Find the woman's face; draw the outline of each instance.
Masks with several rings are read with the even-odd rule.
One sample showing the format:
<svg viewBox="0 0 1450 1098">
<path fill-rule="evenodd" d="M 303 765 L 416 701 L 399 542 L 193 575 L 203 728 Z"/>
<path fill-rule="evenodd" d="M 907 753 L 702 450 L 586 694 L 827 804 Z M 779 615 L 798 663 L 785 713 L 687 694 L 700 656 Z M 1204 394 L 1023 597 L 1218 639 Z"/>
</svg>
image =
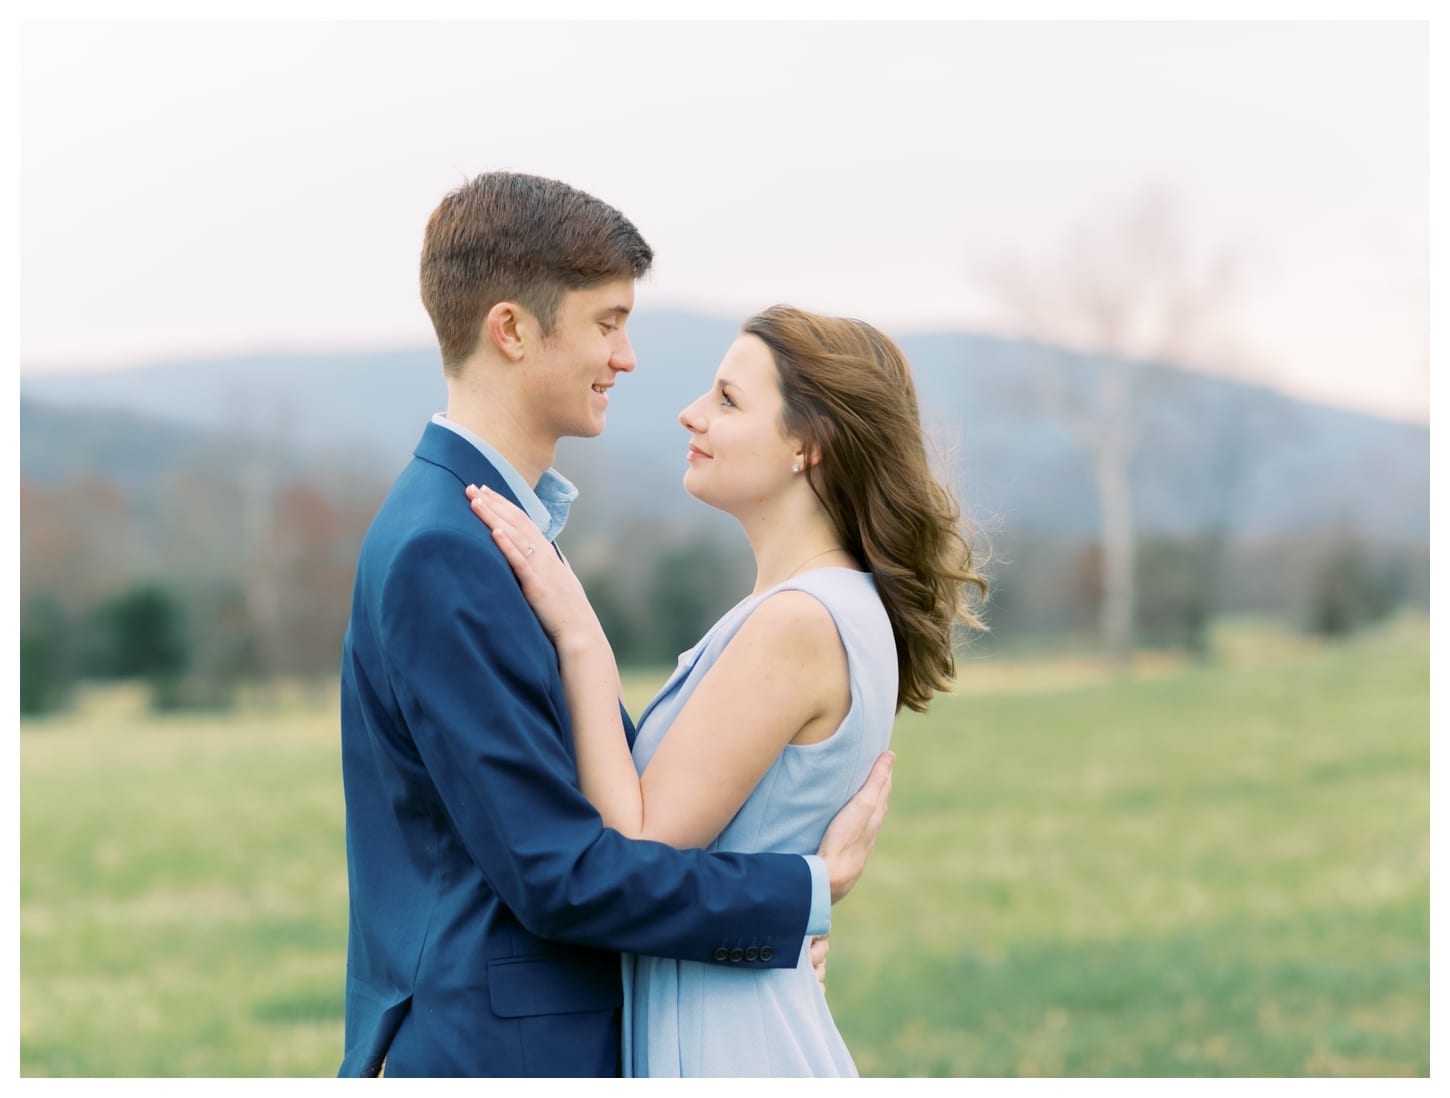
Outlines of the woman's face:
<svg viewBox="0 0 1450 1098">
<path fill-rule="evenodd" d="M 687 491 L 704 502 L 735 515 L 771 500 L 788 486 L 794 475 L 791 467 L 801 461 L 799 443 L 787 436 L 782 421 L 784 406 L 773 356 L 766 344 L 755 335 L 743 334 L 737 338 L 720 363 L 712 388 L 681 412 L 680 421 L 691 434 L 684 485 Z"/>
</svg>

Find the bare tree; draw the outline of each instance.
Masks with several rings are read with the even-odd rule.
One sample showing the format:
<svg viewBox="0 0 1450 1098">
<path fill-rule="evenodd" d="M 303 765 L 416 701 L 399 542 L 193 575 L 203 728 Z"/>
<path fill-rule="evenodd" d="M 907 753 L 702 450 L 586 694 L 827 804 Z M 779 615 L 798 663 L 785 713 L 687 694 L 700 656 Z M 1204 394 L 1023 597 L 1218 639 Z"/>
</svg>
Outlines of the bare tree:
<svg viewBox="0 0 1450 1098">
<path fill-rule="evenodd" d="M 1099 509 L 1103 567 L 1100 627 L 1105 656 L 1118 668 L 1127 668 L 1133 652 L 1135 523 L 1130 471 L 1142 428 L 1140 406 L 1146 363 L 1199 364 L 1212 357 L 1219 315 L 1235 280 L 1234 264 L 1227 253 L 1202 266 L 1193 262 L 1174 198 L 1164 190 L 1149 190 L 1121 209 L 1072 233 L 1057 258 L 1040 262 L 1004 261 L 987 273 L 987 289 L 998 304 L 1009 333 L 1034 342 L 1044 359 L 1042 401 L 1052 410 L 1090 460 Z M 1046 344 L 1066 347 L 1091 357 L 1094 376 L 1073 380 L 1064 375 L 1060 357 Z"/>
<path fill-rule="evenodd" d="M 237 437 L 249 441 L 248 456 L 236 471 L 242 553 L 240 576 L 246 613 L 254 624 L 259 640 L 259 661 L 264 678 L 278 672 L 286 645 L 279 564 L 272 547 L 272 518 L 285 481 L 284 456 L 292 449 L 296 421 L 293 408 L 265 397 L 236 394 L 228 409 L 230 427 Z"/>
<path fill-rule="evenodd" d="M 279 630 L 274 657 L 276 670 L 312 677 L 335 673 L 351 606 L 352 583 L 357 552 L 375 509 L 366 502 L 350 501 L 326 490 L 325 483 L 299 478 L 285 485 L 278 494 L 270 519 L 269 554 L 273 562 Z"/>
</svg>

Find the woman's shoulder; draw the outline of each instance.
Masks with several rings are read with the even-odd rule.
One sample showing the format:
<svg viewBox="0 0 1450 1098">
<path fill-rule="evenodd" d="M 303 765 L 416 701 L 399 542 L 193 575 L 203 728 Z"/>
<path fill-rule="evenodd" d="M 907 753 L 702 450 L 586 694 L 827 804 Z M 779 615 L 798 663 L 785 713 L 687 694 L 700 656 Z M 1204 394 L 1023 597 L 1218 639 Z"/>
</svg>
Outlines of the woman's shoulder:
<svg viewBox="0 0 1450 1098">
<path fill-rule="evenodd" d="M 829 628 L 838 635 L 849 660 L 861 674 L 877 675 L 896 672 L 896 646 L 891 621 L 871 573 L 841 568 L 822 568 L 792 578 L 786 587 L 791 593 L 817 599 L 829 616 Z"/>
<path fill-rule="evenodd" d="M 770 647 L 789 651 L 799 643 L 819 640 L 836 632 L 835 619 L 827 604 L 813 592 L 802 588 L 778 587 L 762 595 L 742 625 L 740 632 L 748 630 L 760 638 L 760 642 Z"/>
<path fill-rule="evenodd" d="M 793 592 L 804 593 L 820 602 L 836 617 L 862 617 L 874 618 L 885 613 L 872 573 L 837 567 L 826 567 L 803 573 L 775 589 L 779 593 Z"/>
<path fill-rule="evenodd" d="M 708 664 L 743 635 L 749 645 L 785 657 L 797 657 L 802 650 L 840 652 L 844 634 L 854 634 L 860 629 L 875 631 L 879 625 L 890 628 L 870 573 L 826 567 L 807 572 L 741 602 L 721 617 L 694 648 L 681 657 L 681 664 L 701 658 Z"/>
</svg>

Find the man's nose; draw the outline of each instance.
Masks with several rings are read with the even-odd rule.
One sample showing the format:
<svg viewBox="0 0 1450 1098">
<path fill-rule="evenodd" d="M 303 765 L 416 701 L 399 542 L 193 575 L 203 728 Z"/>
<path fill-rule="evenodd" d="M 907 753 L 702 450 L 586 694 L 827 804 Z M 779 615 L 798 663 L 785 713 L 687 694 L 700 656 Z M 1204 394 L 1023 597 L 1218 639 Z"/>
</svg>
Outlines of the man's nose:
<svg viewBox="0 0 1450 1098">
<path fill-rule="evenodd" d="M 610 367 L 618 372 L 630 372 L 634 370 L 637 363 L 636 355 L 627 335 L 621 334 L 621 339 L 616 345 L 609 362 Z"/>
</svg>

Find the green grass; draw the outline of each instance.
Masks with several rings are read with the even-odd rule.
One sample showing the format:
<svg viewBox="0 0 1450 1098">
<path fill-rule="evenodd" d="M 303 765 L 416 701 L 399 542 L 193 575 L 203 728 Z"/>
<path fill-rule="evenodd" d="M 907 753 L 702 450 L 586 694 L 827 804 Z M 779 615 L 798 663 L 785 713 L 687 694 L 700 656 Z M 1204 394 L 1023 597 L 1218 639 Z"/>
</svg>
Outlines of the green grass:
<svg viewBox="0 0 1450 1098">
<path fill-rule="evenodd" d="M 1115 681 L 1066 663 L 967 662 L 961 692 L 897 723 L 898 763 L 890 815 L 865 880 L 837 910 L 829 969 L 829 1002 L 864 1075 L 1427 1075 L 1429 1068 L 1429 834 L 1428 629 L 1403 622 L 1340 648 L 1275 642 L 1244 632 L 1215 668 L 1153 663 L 1138 677 Z M 333 1074 L 340 1056 L 346 890 L 335 708 L 301 701 L 231 716 L 155 718 L 113 696 L 67 717 L 21 725 L 21 1074 L 28 1076 L 284 1076 Z M 630 684 L 634 709 L 659 678 L 637 677 Z"/>
</svg>

